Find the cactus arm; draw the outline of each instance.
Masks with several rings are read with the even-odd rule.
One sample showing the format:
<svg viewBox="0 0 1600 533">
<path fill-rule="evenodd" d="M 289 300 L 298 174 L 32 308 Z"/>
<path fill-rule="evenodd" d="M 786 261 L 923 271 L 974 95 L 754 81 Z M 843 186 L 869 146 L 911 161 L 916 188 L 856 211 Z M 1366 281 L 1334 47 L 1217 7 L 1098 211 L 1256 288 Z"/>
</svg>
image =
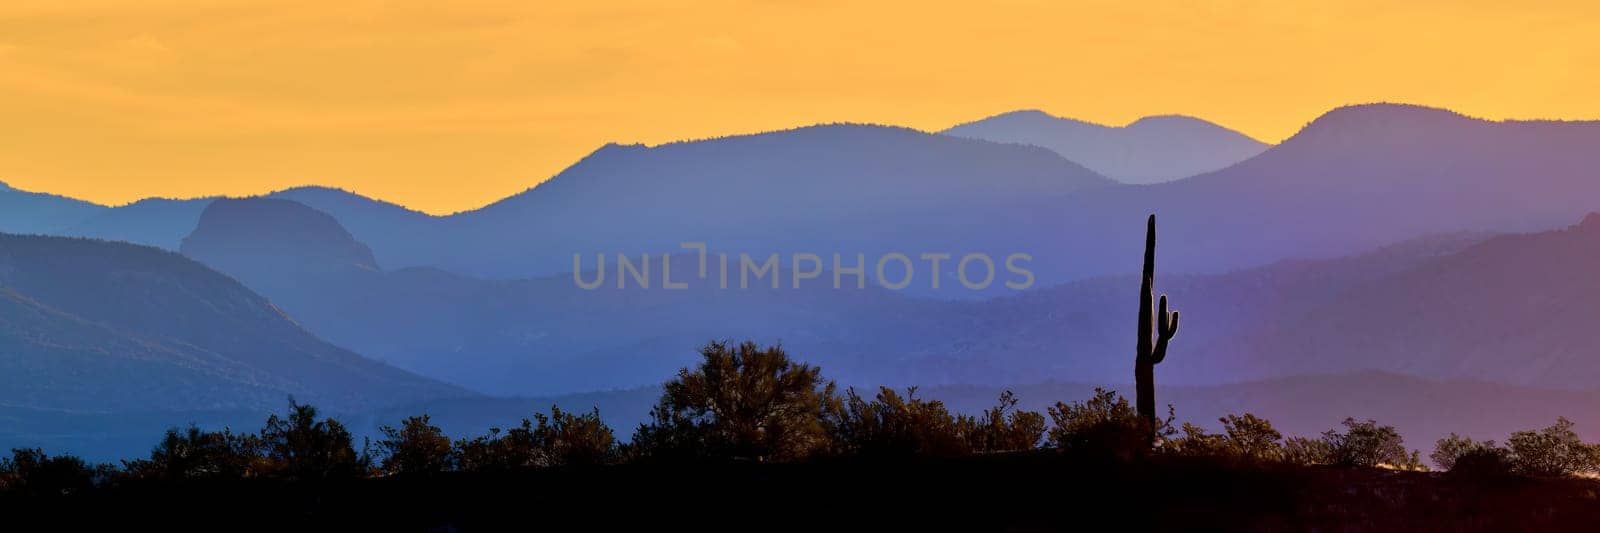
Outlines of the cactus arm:
<svg viewBox="0 0 1600 533">
<path fill-rule="evenodd" d="M 1174 311 L 1168 314 L 1165 297 L 1163 295 L 1159 319 L 1159 328 L 1157 332 L 1158 336 L 1152 356 L 1152 362 L 1158 364 L 1164 361 L 1170 339 L 1174 337 L 1178 327 L 1178 313 Z"/>
</svg>

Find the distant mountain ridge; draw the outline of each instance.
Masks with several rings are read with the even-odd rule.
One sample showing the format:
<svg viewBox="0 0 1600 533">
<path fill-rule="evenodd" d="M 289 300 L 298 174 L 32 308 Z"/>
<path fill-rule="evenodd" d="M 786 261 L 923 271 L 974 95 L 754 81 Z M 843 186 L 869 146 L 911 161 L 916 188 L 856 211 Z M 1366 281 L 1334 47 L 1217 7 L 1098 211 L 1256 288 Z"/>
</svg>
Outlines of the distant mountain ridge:
<svg viewBox="0 0 1600 533">
<path fill-rule="evenodd" d="M 470 392 L 380 364 L 317 339 L 263 298 L 232 279 L 176 254 L 142 246 L 94 240 L 0 234 L 0 383 L 0 403 L 17 406 L 111 412 L 126 410 L 275 409 L 290 395 L 337 409 L 352 409 L 449 397 L 472 396 Z"/>
<path fill-rule="evenodd" d="M 1301 318 L 1255 334 L 1239 344 L 1248 347 L 1241 372 L 1307 373 L 1354 367 L 1459 379 L 1490 380 L 1509 384 L 1578 390 L 1600 389 L 1600 361 L 1586 335 L 1600 311 L 1600 213 L 1591 213 L 1575 225 L 1556 231 L 1500 236 L 1396 275 L 1357 286 L 1307 311 Z"/>
<path fill-rule="evenodd" d="M 452 238 L 440 247 L 449 251 L 432 266 L 479 276 L 509 278 L 549 275 L 569 271 L 572 252 L 632 253 L 678 251 L 678 243 L 698 241 L 753 255 L 839 250 L 870 253 L 890 250 L 959 249 L 997 243 L 981 228 L 944 227 L 949 213 L 974 212 L 993 213 L 1019 201 L 1067 196 L 1083 190 L 1115 186 L 1114 182 L 1044 149 L 955 138 L 895 127 L 839 124 L 652 147 L 607 145 L 536 187 L 477 210 L 448 217 L 444 226 Z"/>
<path fill-rule="evenodd" d="M 1125 183 L 1142 184 L 1170 181 L 1220 169 L 1252 157 L 1266 150 L 1269 146 L 1236 131 L 1196 118 L 1179 115 L 1148 116 L 1123 126 L 1107 126 L 1084 121 L 1053 116 L 1038 110 L 1021 110 L 1002 114 L 952 127 L 941 132 L 946 135 L 1045 147 L 1100 174 Z"/>
<path fill-rule="evenodd" d="M 1424 106 L 1369 104 L 1333 109 L 1281 144 L 1221 170 L 1170 182 L 1139 186 L 1118 185 L 1048 150 L 876 126 L 832 125 L 648 147 L 608 144 L 543 184 L 478 210 L 438 218 L 340 190 L 311 187 L 273 193 L 332 214 L 388 268 L 429 267 L 477 277 L 512 279 L 556 275 L 570 270 L 572 253 L 677 253 L 681 242 L 700 242 L 738 254 L 926 252 L 1029 253 L 1041 287 L 1122 272 L 1139 251 L 1138 222 L 1151 211 L 1162 217 L 1168 272 L 1217 273 L 1297 258 L 1339 257 L 1428 235 L 1462 232 L 1536 231 L 1559 227 L 1600 206 L 1600 184 L 1587 170 L 1599 165 L 1600 124 L 1594 122 L 1486 121 Z M 119 222 L 118 227 L 160 227 L 171 234 L 135 241 L 170 247 L 190 231 L 203 205 L 173 205 L 175 224 Z M 61 233 L 122 238 L 103 228 L 56 230 Z M 965 298 L 996 295 L 944 291 L 920 295 Z"/>
<path fill-rule="evenodd" d="M 103 211 L 105 207 L 88 202 L 52 194 L 23 191 L 0 182 L 0 231 L 23 234 L 41 234 L 50 232 L 64 226 L 87 218 Z"/>
<path fill-rule="evenodd" d="M 579 288 L 570 275 L 511 281 L 482 280 L 432 269 L 404 269 L 388 272 L 361 268 L 309 271 L 259 266 L 275 260 L 239 246 L 214 250 L 186 247 L 185 251 L 231 273 L 271 297 L 319 335 L 408 369 L 498 394 L 547 394 L 647 385 L 691 361 L 693 347 L 714 338 L 747 338 L 783 344 L 838 372 L 837 378 L 848 384 L 1008 383 L 1049 378 L 1112 381 L 1126 376 L 1125 359 L 1107 356 L 1126 347 L 1126 317 L 1133 315 L 1132 276 L 1094 279 L 982 302 L 929 302 L 879 288 L 834 290 L 829 272 L 797 289 L 759 284 L 747 289 L 719 289 L 700 282 L 684 290 L 616 289 L 614 282 L 592 291 Z M 1159 284 L 1195 318 L 1179 344 L 1193 359 L 1173 363 L 1185 368 L 1176 379 L 1200 384 L 1225 381 L 1231 376 L 1284 376 L 1287 365 L 1248 366 L 1237 341 L 1293 321 L 1303 310 L 1334 299 L 1348 289 L 1466 249 L 1486 236 L 1462 233 L 1422 239 L 1348 258 L 1289 262 L 1218 276 L 1163 276 Z M 697 271 L 694 254 L 677 254 L 671 270 L 683 279 Z M 248 218 L 263 229 L 236 232 L 246 236 L 293 223 L 271 217 Z M 327 216 L 299 207 L 281 214 L 321 219 Z M 287 256 L 289 263 L 317 263 L 321 260 Z M 713 261 L 708 276 L 717 280 L 721 268 Z M 218 229 L 202 226 L 195 233 L 219 234 Z M 216 211 L 250 200 L 214 205 Z M 1328 372 L 1352 370 L 1335 364 Z"/>
</svg>

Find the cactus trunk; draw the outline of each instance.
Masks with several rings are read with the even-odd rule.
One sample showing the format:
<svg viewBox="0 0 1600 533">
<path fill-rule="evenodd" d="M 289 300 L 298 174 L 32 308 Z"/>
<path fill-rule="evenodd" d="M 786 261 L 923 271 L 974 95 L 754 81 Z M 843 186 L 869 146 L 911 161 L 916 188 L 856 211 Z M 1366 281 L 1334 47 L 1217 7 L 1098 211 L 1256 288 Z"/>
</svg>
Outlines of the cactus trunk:
<svg viewBox="0 0 1600 533">
<path fill-rule="evenodd" d="M 1139 416 L 1149 422 L 1153 431 L 1158 423 L 1154 390 L 1154 366 L 1165 359 L 1168 344 L 1178 328 L 1178 312 L 1169 312 L 1166 295 L 1160 296 L 1158 309 L 1156 309 L 1154 291 L 1154 266 L 1156 235 L 1155 215 L 1148 218 L 1140 295 L 1135 371 L 1136 385 L 1136 406 Z"/>
</svg>

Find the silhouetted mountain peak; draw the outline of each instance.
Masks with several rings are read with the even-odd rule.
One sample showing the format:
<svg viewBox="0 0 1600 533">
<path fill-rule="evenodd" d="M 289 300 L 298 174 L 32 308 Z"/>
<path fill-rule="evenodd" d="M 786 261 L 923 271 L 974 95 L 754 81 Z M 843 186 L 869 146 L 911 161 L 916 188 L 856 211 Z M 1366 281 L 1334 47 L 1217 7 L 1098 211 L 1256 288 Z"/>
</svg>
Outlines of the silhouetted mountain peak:
<svg viewBox="0 0 1600 533">
<path fill-rule="evenodd" d="M 185 254 L 232 274 L 257 272 L 265 274 L 286 271 L 378 270 L 378 264 L 369 248 L 358 241 L 332 216 L 295 201 L 269 198 L 217 199 L 205 209 L 194 232 L 184 239 L 180 249 Z M 252 275 L 242 276 L 248 283 Z"/>
<path fill-rule="evenodd" d="M 1411 137 L 1421 132 L 1484 122 L 1450 110 L 1409 104 L 1383 103 L 1373 103 L 1345 106 L 1334 109 L 1313 120 L 1285 144 L 1297 139 L 1324 138 L 1332 137 L 1372 141 Z"/>
<path fill-rule="evenodd" d="M 1153 115 L 1140 118 L 1122 127 L 1126 129 L 1157 128 L 1183 128 L 1197 130 L 1215 130 L 1234 131 L 1206 120 L 1186 115 L 1169 114 L 1165 115 Z"/>
<path fill-rule="evenodd" d="M 434 216 L 394 203 L 365 196 L 355 191 L 341 188 L 316 185 L 309 185 L 289 188 L 263 195 L 267 198 L 290 200 L 304 204 L 320 211 L 324 210 L 324 206 L 340 205 L 345 206 L 358 206 L 382 209 L 402 213 L 408 216 L 426 217 L 433 218 Z"/>
<path fill-rule="evenodd" d="M 8 191 L 15 190 L 3 181 L 0 181 L 0 191 Z"/>
<path fill-rule="evenodd" d="M 589 154 L 584 158 L 596 157 L 642 150 L 650 148 L 642 143 L 623 143 L 609 142 Z"/>
<path fill-rule="evenodd" d="M 1038 146 L 1049 149 L 1100 174 L 1128 183 L 1149 183 L 1169 181 L 1219 169 L 1257 155 L 1268 146 L 1241 133 L 1201 119 L 1180 115 L 1158 115 L 1141 118 L 1124 126 L 1109 126 L 1081 120 L 1059 117 L 1037 110 L 1019 110 L 958 125 L 943 131 L 945 135 Z"/>
<path fill-rule="evenodd" d="M 979 124 L 1007 123 L 1016 124 L 1057 124 L 1062 123 L 1078 125 L 1089 128 L 1116 129 L 1113 127 L 1073 118 L 1057 116 L 1039 109 L 1026 109 L 1002 113 L 979 120 L 957 125 L 946 130 L 947 133 L 961 128 Z"/>
<path fill-rule="evenodd" d="M 636 145 L 607 145 L 615 149 L 639 149 L 656 150 L 684 146 L 702 146 L 729 143 L 739 144 L 749 142 L 759 143 L 800 141 L 847 142 L 866 139 L 903 139 L 935 136 L 929 133 L 907 127 L 877 124 L 845 122 L 815 124 L 785 129 L 745 134 L 739 134 L 699 139 L 680 140 L 654 146 Z"/>
<path fill-rule="evenodd" d="M 1083 187 L 1111 185 L 1111 181 L 1046 149 L 934 134 L 903 127 L 855 123 L 828 123 L 760 133 L 671 142 L 654 146 L 606 144 L 548 181 L 468 215 L 479 217 L 498 212 L 537 211 L 559 219 L 571 210 L 574 216 L 591 216 L 592 208 L 577 205 L 603 198 L 610 210 L 673 211 L 727 194 L 730 202 L 782 202 L 792 207 L 828 209 L 843 213 L 865 202 L 863 212 L 931 207 L 998 196 L 1060 195 Z"/>
<path fill-rule="evenodd" d="M 1039 109 L 1022 109 L 998 114 L 987 118 L 1006 118 L 1029 119 L 1058 119 L 1064 117 L 1057 117 Z"/>
<path fill-rule="evenodd" d="M 1375 102 L 1377 103 L 1353 104 L 1335 108 L 1321 115 L 1316 121 L 1327 120 L 1331 121 L 1357 119 L 1368 120 L 1383 118 L 1413 120 L 1453 120 L 1469 118 L 1465 115 L 1448 109 L 1421 105 L 1389 102 Z"/>
</svg>

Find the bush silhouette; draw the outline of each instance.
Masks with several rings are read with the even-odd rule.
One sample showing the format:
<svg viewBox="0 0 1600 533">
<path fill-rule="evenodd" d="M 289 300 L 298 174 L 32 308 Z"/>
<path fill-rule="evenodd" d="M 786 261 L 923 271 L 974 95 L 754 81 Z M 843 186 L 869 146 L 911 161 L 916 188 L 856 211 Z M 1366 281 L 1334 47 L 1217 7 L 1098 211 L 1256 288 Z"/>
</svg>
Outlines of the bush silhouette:
<svg viewBox="0 0 1600 533">
<path fill-rule="evenodd" d="M 125 475 L 131 479 L 170 481 L 205 479 L 234 479 L 252 475 L 252 468 L 261 462 L 260 441 L 253 435 L 238 435 L 227 429 L 216 432 L 208 432 L 192 425 L 185 430 L 168 429 L 162 440 L 152 451 L 149 458 L 124 462 Z"/>
<path fill-rule="evenodd" d="M 1047 429 L 1046 420 L 1043 414 L 1036 412 L 1016 409 L 1018 401 L 1014 393 L 1008 390 L 1002 393 L 996 405 L 984 413 L 976 422 L 976 427 L 968 433 L 969 448 L 974 451 L 983 452 L 1001 452 L 1033 450 L 1037 448 Z"/>
<path fill-rule="evenodd" d="M 1342 423 L 1346 431 L 1331 430 L 1324 432 L 1322 439 L 1327 445 L 1330 462 L 1337 465 L 1367 467 L 1388 466 L 1409 469 L 1421 469 L 1420 459 L 1415 452 L 1408 454 L 1402 438 L 1394 427 L 1379 425 L 1375 420 L 1358 421 L 1353 418 L 1346 418 Z"/>
<path fill-rule="evenodd" d="M 1573 430 L 1574 424 L 1563 417 L 1551 426 L 1535 431 L 1524 431 L 1513 433 L 1507 441 L 1507 447 L 1516 472 L 1531 476 L 1559 477 L 1594 471 L 1596 467 L 1596 451 L 1594 447 L 1583 442 Z"/>
<path fill-rule="evenodd" d="M 460 470 L 472 472 L 493 471 L 508 471 L 535 467 L 535 454 L 531 440 L 531 428 L 514 428 L 510 433 L 496 427 L 490 429 L 486 435 L 456 441 L 453 445 L 454 462 Z"/>
<path fill-rule="evenodd" d="M 1285 439 L 1282 447 L 1283 453 L 1283 459 L 1286 463 L 1304 466 L 1329 464 L 1334 461 L 1333 457 L 1334 453 L 1331 445 L 1325 440 L 1295 436 Z"/>
<path fill-rule="evenodd" d="M 888 387 L 882 387 L 873 400 L 865 400 L 852 389 L 848 390 L 842 409 L 838 410 L 830 422 L 836 444 L 843 453 L 865 456 L 948 456 L 965 454 L 971 451 L 967 434 L 977 432 L 977 422 L 971 418 L 952 415 L 942 402 L 922 400 L 916 397 L 916 388 L 909 388 L 904 398 Z"/>
<path fill-rule="evenodd" d="M 1285 457 L 1280 441 L 1283 435 L 1275 429 L 1268 420 L 1247 413 L 1241 416 L 1231 414 L 1219 419 L 1224 427 L 1227 450 L 1231 456 L 1254 461 L 1280 461 Z"/>
<path fill-rule="evenodd" d="M 675 379 L 666 383 L 660 400 L 651 413 L 651 421 L 641 426 L 634 436 L 634 453 L 643 458 L 733 458 L 760 461 L 790 461 L 807 457 L 830 447 L 830 436 L 824 424 L 824 413 L 840 407 L 833 383 L 823 381 L 818 367 L 793 362 L 780 346 L 763 349 L 749 341 L 736 346 L 714 341 L 701 349 L 702 363 L 693 370 L 683 368 Z"/>
<path fill-rule="evenodd" d="M 1452 433 L 1446 437 L 1436 441 L 1435 450 L 1428 456 L 1441 471 L 1454 471 L 1457 463 L 1462 457 L 1489 450 L 1500 451 L 1505 451 L 1498 447 L 1493 440 L 1485 441 L 1478 441 Z"/>
<path fill-rule="evenodd" d="M 1050 430 L 1050 440 L 1060 451 L 1103 458 L 1130 459 L 1147 455 L 1151 450 L 1150 435 L 1154 433 L 1161 437 L 1172 436 L 1170 406 L 1168 420 L 1158 420 L 1156 429 L 1152 431 L 1149 421 L 1135 412 L 1125 399 L 1113 392 L 1097 388 L 1089 400 L 1069 404 L 1058 402 L 1048 410 L 1055 426 Z"/>
<path fill-rule="evenodd" d="M 1481 447 L 1465 451 L 1456 458 L 1448 472 L 1451 476 L 1469 479 L 1484 479 L 1488 480 L 1506 478 L 1517 474 L 1517 467 L 1511 458 L 1508 450 L 1497 447 Z"/>
<path fill-rule="evenodd" d="M 1237 461 L 1262 462 L 1277 462 L 1285 459 L 1285 450 L 1279 443 L 1283 436 L 1266 420 L 1249 413 L 1241 416 L 1231 414 L 1218 419 L 1223 425 L 1224 434 L 1210 434 L 1202 428 L 1186 423 L 1181 428 L 1181 437 L 1170 441 L 1170 452 L 1188 456 L 1220 458 Z"/>
<path fill-rule="evenodd" d="M 439 427 L 432 425 L 428 415 L 405 418 L 399 428 L 385 426 L 379 429 L 385 437 L 376 443 L 382 457 L 381 468 L 389 474 L 435 474 L 453 468 L 452 442 Z"/>
<path fill-rule="evenodd" d="M 354 450 L 351 433 L 339 421 L 329 418 L 317 421 L 318 412 L 313 406 L 296 403 L 291 399 L 288 417 L 281 417 L 275 414 L 270 416 L 261 432 L 260 438 L 263 452 L 270 464 L 271 474 L 293 479 L 310 481 L 359 477 L 371 462 Z"/>
<path fill-rule="evenodd" d="M 39 449 L 13 449 L 11 458 L 0 459 L 0 488 L 34 496 L 66 496 L 91 490 L 111 470 L 107 465 L 92 466 L 76 456 L 68 455 L 51 456 Z"/>
<path fill-rule="evenodd" d="M 536 424 L 533 430 L 533 439 L 540 452 L 542 466 L 579 466 L 605 464 L 615 460 L 619 450 L 612 430 L 601 421 L 598 409 L 582 415 L 562 411 L 558 406 L 553 406 L 551 415 L 535 414 Z"/>
<path fill-rule="evenodd" d="M 1200 457 L 1223 458 L 1231 455 L 1229 449 L 1226 436 L 1209 433 L 1203 428 L 1186 422 L 1180 428 L 1178 437 L 1169 441 L 1167 451 L 1180 455 L 1194 457 Z"/>
<path fill-rule="evenodd" d="M 474 471 L 498 470 L 502 471 L 546 467 L 594 465 L 614 462 L 619 456 L 619 449 L 612 431 L 602 422 L 597 409 L 587 414 L 577 415 L 553 406 L 550 415 L 535 413 L 532 419 L 522 419 L 520 426 L 505 430 L 493 427 L 487 435 L 457 442 L 454 448 L 461 470 Z"/>
</svg>

